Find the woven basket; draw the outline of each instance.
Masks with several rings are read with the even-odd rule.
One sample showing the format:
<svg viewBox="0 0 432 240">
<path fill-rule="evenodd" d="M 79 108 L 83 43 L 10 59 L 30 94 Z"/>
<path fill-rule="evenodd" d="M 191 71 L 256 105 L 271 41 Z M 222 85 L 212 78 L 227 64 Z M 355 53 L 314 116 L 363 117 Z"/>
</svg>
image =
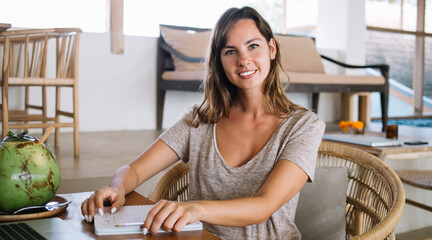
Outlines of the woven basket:
<svg viewBox="0 0 432 240">
<path fill-rule="evenodd" d="M 370 154 L 360 150 L 340 144 L 323 141 L 320 147 L 317 162 L 317 166 L 337 167 L 343 166 L 349 168 L 349 183 L 347 192 L 346 207 L 346 239 L 395 239 L 394 229 L 402 214 L 405 202 L 405 196 L 403 186 L 400 180 L 393 170 L 386 164 L 378 158 Z M 164 199 L 175 201 L 187 201 L 188 179 L 188 165 L 180 162 L 165 173 L 165 174 L 157 184 L 151 193 L 149 197 L 154 202 Z"/>
</svg>

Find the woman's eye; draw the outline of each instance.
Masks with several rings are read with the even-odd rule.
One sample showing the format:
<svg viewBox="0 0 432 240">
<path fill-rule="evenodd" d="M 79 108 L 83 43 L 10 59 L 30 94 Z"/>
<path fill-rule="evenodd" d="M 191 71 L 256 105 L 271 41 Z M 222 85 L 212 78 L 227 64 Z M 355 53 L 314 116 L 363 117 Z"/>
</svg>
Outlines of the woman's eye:
<svg viewBox="0 0 432 240">
<path fill-rule="evenodd" d="M 229 50 L 225 52 L 225 55 L 230 55 L 235 54 L 235 50 Z"/>
<path fill-rule="evenodd" d="M 251 49 L 254 49 L 258 47 L 260 45 L 256 44 L 252 44 L 248 47 Z"/>
</svg>

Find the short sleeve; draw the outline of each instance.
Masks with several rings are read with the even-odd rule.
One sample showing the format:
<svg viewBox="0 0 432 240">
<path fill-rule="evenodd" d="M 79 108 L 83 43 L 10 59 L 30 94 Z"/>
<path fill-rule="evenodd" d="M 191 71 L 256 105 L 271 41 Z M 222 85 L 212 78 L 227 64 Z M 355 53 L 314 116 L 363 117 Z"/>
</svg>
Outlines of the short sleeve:
<svg viewBox="0 0 432 240">
<path fill-rule="evenodd" d="M 307 112 L 308 113 L 302 116 L 296 121 L 295 126 L 290 130 L 292 131 L 279 159 L 289 160 L 301 168 L 308 176 L 308 181 L 313 181 L 315 171 L 317 154 L 318 154 L 318 149 L 322 140 L 325 128 L 325 124 L 315 113 Z"/>
<path fill-rule="evenodd" d="M 187 124 L 184 119 L 192 113 L 186 113 L 186 115 L 180 119 L 173 125 L 160 135 L 159 139 L 166 143 L 170 148 L 174 150 L 179 157 L 181 159 L 185 162 L 187 162 L 189 157 L 189 151 L 188 151 L 190 139 L 190 130 L 191 126 Z"/>
</svg>

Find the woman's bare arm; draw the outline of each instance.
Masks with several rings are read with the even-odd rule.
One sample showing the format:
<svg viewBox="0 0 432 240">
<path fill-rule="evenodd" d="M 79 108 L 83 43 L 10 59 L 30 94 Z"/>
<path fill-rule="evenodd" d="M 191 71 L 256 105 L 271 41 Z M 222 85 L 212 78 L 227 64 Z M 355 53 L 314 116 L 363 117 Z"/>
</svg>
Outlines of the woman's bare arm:
<svg viewBox="0 0 432 240">
<path fill-rule="evenodd" d="M 114 174 L 109 185 L 109 186 L 113 188 L 117 188 L 121 193 L 126 194 L 134 190 L 138 186 L 150 178 L 175 162 L 179 160 L 179 158 L 175 152 L 166 144 L 162 140 L 157 140 L 145 151 L 136 159 L 130 163 L 117 170 Z"/>
</svg>

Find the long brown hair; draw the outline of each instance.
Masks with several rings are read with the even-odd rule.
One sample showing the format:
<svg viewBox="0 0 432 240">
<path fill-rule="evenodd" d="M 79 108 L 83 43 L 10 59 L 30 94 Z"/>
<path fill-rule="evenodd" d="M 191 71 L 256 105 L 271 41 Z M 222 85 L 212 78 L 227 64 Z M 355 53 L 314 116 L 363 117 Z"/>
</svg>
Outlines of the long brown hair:
<svg viewBox="0 0 432 240">
<path fill-rule="evenodd" d="M 270 70 L 264 82 L 263 89 L 263 93 L 265 96 L 266 107 L 268 111 L 273 113 L 279 117 L 286 117 L 292 110 L 302 108 L 292 103 L 286 96 L 284 91 L 285 87 L 281 82 L 279 77 L 280 69 L 282 69 L 280 56 L 279 45 L 275 39 L 270 26 L 267 22 L 257 11 L 250 7 L 245 7 L 241 8 L 230 8 L 221 16 L 212 32 L 211 43 L 206 60 L 207 73 L 203 83 L 204 93 L 204 98 L 202 103 L 198 106 L 194 106 L 194 119 L 186 119 L 189 124 L 196 127 L 201 123 L 217 123 L 223 116 L 228 117 L 231 104 L 237 93 L 237 87 L 229 81 L 224 71 L 221 61 L 221 52 L 226 44 L 228 32 L 232 25 L 243 19 L 250 19 L 254 21 L 258 29 L 268 43 L 273 38 L 276 44 L 276 55 L 274 60 L 271 60 Z"/>
</svg>

